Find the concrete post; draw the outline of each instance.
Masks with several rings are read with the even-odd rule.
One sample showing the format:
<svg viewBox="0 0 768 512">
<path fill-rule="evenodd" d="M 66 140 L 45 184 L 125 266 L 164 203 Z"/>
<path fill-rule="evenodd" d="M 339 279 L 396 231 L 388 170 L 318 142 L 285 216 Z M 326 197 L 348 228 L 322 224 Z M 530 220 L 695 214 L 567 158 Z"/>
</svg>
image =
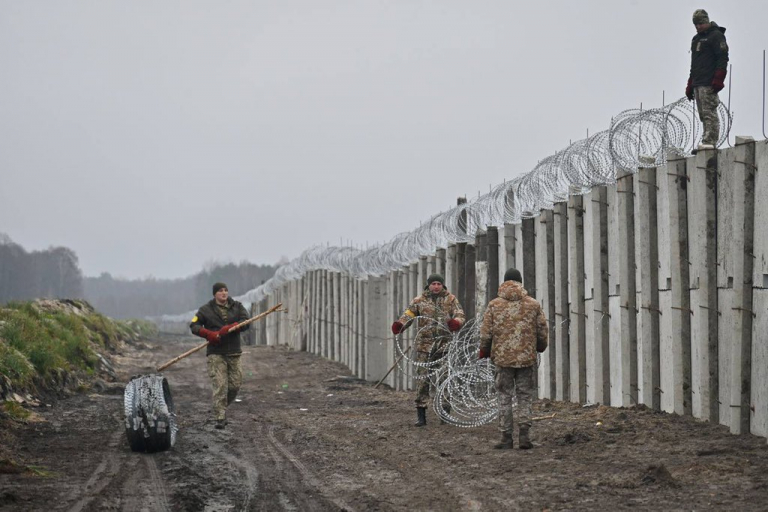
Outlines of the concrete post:
<svg viewBox="0 0 768 512">
<path fill-rule="evenodd" d="M 445 270 L 445 274 L 444 276 L 450 292 L 456 295 L 458 292 L 457 288 L 458 284 L 458 277 L 456 269 L 457 247 L 454 243 L 448 246 L 446 251 Z"/>
<path fill-rule="evenodd" d="M 569 198 L 568 205 L 568 257 L 569 261 L 568 272 L 568 301 L 570 305 L 570 334 L 569 338 L 570 356 L 570 400 L 579 403 L 586 403 L 586 321 L 590 316 L 586 311 L 585 294 L 584 227 L 584 218 L 583 195 L 574 195 Z"/>
<path fill-rule="evenodd" d="M 679 414 L 691 414 L 690 389 L 690 322 L 691 318 L 690 299 L 687 215 L 687 191 L 688 179 L 685 160 L 670 151 L 666 168 L 666 186 L 660 186 L 660 194 L 666 194 L 667 204 L 665 210 L 666 218 L 659 216 L 660 224 L 668 223 L 668 249 L 662 257 L 668 257 L 668 267 L 670 292 L 666 293 L 660 288 L 660 302 L 662 313 L 660 324 L 660 364 L 661 402 L 662 410 Z M 659 243 L 661 248 L 663 233 L 660 233 Z"/>
<path fill-rule="evenodd" d="M 463 242 L 456 244 L 456 264 L 455 268 L 456 272 L 456 290 L 455 294 L 463 308 L 466 307 L 467 302 L 466 285 L 467 287 L 466 278 L 466 252 L 467 244 Z M 467 313 L 467 320 L 469 317 Z"/>
<path fill-rule="evenodd" d="M 503 261 L 500 261 L 499 268 L 499 283 L 503 283 L 503 277 L 507 269 L 512 268 L 517 268 L 523 275 L 523 270 L 522 265 L 518 265 L 517 260 L 517 236 L 516 231 L 522 226 L 511 224 L 504 224 L 503 228 L 504 254 Z"/>
<path fill-rule="evenodd" d="M 435 272 L 441 274 L 446 280 L 446 286 L 450 282 L 447 280 L 446 271 L 446 249 L 439 248 L 436 250 L 435 261 Z"/>
<path fill-rule="evenodd" d="M 387 287 L 386 278 L 368 276 L 368 288 L 366 292 L 366 310 L 367 314 L 365 332 L 366 336 L 365 351 L 366 365 L 365 380 L 376 382 L 382 378 L 393 362 L 391 354 L 391 341 L 387 334 L 388 330 L 387 319 Z M 387 378 L 387 383 L 391 385 L 391 374 Z"/>
<path fill-rule="evenodd" d="M 555 398 L 564 402 L 570 398 L 570 307 L 568 299 L 568 247 L 567 202 L 555 203 L 553 216 L 554 268 L 554 284 L 555 332 L 556 358 L 554 370 L 556 385 Z"/>
<path fill-rule="evenodd" d="M 686 160 L 687 173 L 690 178 L 687 190 L 690 257 L 690 297 L 692 314 L 691 321 L 691 385 L 692 413 L 695 417 L 714 422 L 719 422 L 718 343 L 718 331 L 719 315 L 717 281 L 717 191 L 717 152 L 702 152 L 697 157 Z"/>
<path fill-rule="evenodd" d="M 517 237 L 516 253 L 518 262 L 522 262 L 522 268 L 518 268 L 521 272 L 523 276 L 523 285 L 530 295 L 538 299 L 537 288 L 537 251 L 536 232 L 537 218 L 523 219 L 521 230 L 522 236 Z M 554 319 L 548 316 L 548 320 L 552 321 Z"/>
<path fill-rule="evenodd" d="M 587 402 L 611 405 L 610 384 L 610 335 L 609 282 L 608 245 L 608 213 L 607 186 L 594 187 L 588 195 L 589 199 L 590 221 L 591 230 L 589 235 L 592 252 L 591 256 L 593 281 L 591 289 L 592 295 L 592 310 L 591 335 L 587 339 L 586 349 L 587 353 Z"/>
<path fill-rule="evenodd" d="M 338 362 L 342 362 L 341 333 L 341 276 L 339 272 L 333 272 L 333 277 L 332 281 L 333 285 L 333 326 L 334 348 L 334 354 L 333 359 Z"/>
<path fill-rule="evenodd" d="M 538 392 L 540 398 L 546 398 L 555 399 L 556 387 L 555 373 L 556 361 L 555 325 L 556 321 L 554 298 L 555 300 L 554 268 L 554 216 L 552 210 L 543 210 L 535 221 L 536 259 L 535 263 L 536 297 L 542 305 L 550 326 L 549 335 L 549 347 L 541 356 L 538 374 Z"/>
<path fill-rule="evenodd" d="M 349 300 L 349 280 L 348 275 L 345 273 L 340 275 L 340 336 L 341 356 L 340 361 L 347 366 L 350 367 L 349 321 L 348 323 Z"/>
<path fill-rule="evenodd" d="M 466 290 L 465 288 L 466 302 L 461 305 L 463 305 L 467 320 L 471 319 L 475 317 L 476 284 L 476 257 L 475 246 L 471 244 L 467 244 L 465 248 L 465 278 Z"/>
<path fill-rule="evenodd" d="M 635 203 L 634 214 L 635 220 L 637 275 L 638 288 L 637 293 L 638 312 L 637 323 L 638 349 L 638 402 L 646 405 L 655 410 L 660 410 L 659 375 L 659 317 L 658 264 L 659 260 L 657 223 L 657 177 L 656 168 L 639 169 L 634 177 Z"/>
<path fill-rule="evenodd" d="M 751 401 L 753 405 L 750 423 L 751 432 L 756 435 L 768 436 L 768 344 L 764 341 L 768 331 L 768 232 L 765 228 L 768 223 L 768 201 L 756 199 L 753 229 L 754 236 L 753 283 L 753 310 L 754 314 L 752 334 L 752 350 Z M 761 143 L 756 145 L 755 198 L 768 198 L 768 144 Z"/>
<path fill-rule="evenodd" d="M 634 197 L 633 178 L 631 174 L 624 174 L 619 177 L 617 184 L 620 245 L 619 249 L 620 261 L 620 282 L 621 334 L 622 396 L 623 402 L 627 405 L 636 405 L 638 401 L 637 366 L 637 325 L 635 240 L 634 217 Z"/>
<path fill-rule="evenodd" d="M 398 290 L 399 288 L 399 277 L 396 271 L 391 271 L 386 275 L 387 283 L 387 293 L 386 310 L 387 324 L 395 319 L 399 316 Z M 389 327 L 386 332 L 387 336 L 391 338 L 392 355 L 393 361 L 398 357 L 397 342 L 395 335 L 391 333 Z M 396 369 L 390 373 L 391 379 L 391 385 L 394 389 L 398 389 L 398 383 L 399 371 Z"/>
<path fill-rule="evenodd" d="M 428 276 L 435 273 L 436 271 L 436 264 L 435 257 L 431 255 L 430 255 L 426 257 L 426 275 Z"/>
<path fill-rule="evenodd" d="M 486 287 L 487 293 L 485 304 L 497 297 L 498 288 L 503 279 L 503 273 L 501 273 L 502 277 L 500 279 L 500 267 L 499 263 L 500 249 L 498 228 L 490 225 L 487 229 L 487 237 L 488 253 L 487 257 L 488 267 L 488 275 Z"/>
<path fill-rule="evenodd" d="M 754 225 L 755 143 L 751 137 L 736 137 L 736 147 L 720 152 L 725 161 L 719 167 L 724 170 L 719 174 L 718 187 L 718 245 L 723 248 L 719 260 L 718 274 L 719 304 L 722 315 L 719 325 L 720 353 L 720 383 L 728 382 L 727 390 L 721 385 L 720 401 L 721 423 L 729 425 L 731 432 L 737 434 L 750 432 L 750 395 L 752 368 L 751 354 L 752 344 L 753 304 L 752 296 L 753 290 Z M 709 156 L 710 152 L 705 152 L 703 156 Z M 707 162 L 707 167 L 711 167 L 711 162 Z"/>
<path fill-rule="evenodd" d="M 475 241 L 476 250 L 475 273 L 475 294 L 474 309 L 477 322 L 481 322 L 484 310 L 487 303 L 488 264 L 487 261 L 488 255 L 487 234 L 478 232 Z"/>
<path fill-rule="evenodd" d="M 319 281 L 318 277 L 319 273 L 318 269 L 311 272 L 312 286 L 312 291 L 310 308 L 311 314 L 311 343 L 310 345 L 312 354 L 319 354 L 320 340 L 320 327 L 319 316 L 321 297 L 320 299 Z"/>
<path fill-rule="evenodd" d="M 421 256 L 417 264 L 417 279 L 419 294 L 423 291 L 428 275 L 427 260 L 427 256 Z"/>
</svg>

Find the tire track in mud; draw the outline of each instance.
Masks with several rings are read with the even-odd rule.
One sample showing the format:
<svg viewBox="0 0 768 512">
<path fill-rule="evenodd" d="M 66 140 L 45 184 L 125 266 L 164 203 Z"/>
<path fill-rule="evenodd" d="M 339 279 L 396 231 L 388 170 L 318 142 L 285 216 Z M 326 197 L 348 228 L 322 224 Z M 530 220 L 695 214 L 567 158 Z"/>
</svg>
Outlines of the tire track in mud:
<svg viewBox="0 0 768 512">
<path fill-rule="evenodd" d="M 124 435 L 123 430 L 118 430 L 111 435 L 107 444 L 107 450 L 104 451 L 105 457 L 96 467 L 84 485 L 74 488 L 66 498 L 66 502 L 77 500 L 75 504 L 69 508 L 69 512 L 80 512 L 104 490 L 112 481 L 119 472 L 121 462 L 117 454 L 119 441 Z"/>
<path fill-rule="evenodd" d="M 171 509 L 168 502 L 167 491 L 163 477 L 157 466 L 155 458 L 151 455 L 143 455 L 146 469 L 149 476 L 149 492 L 145 495 L 150 499 L 149 510 L 164 512 L 170 512 Z"/>
<path fill-rule="evenodd" d="M 270 425 L 261 429 L 266 431 L 266 438 L 269 442 L 268 448 L 272 455 L 274 464 L 279 474 L 288 477 L 292 488 L 299 490 L 302 487 L 306 487 L 306 482 L 312 487 L 327 501 L 342 510 L 353 511 L 354 509 L 332 493 L 329 487 L 324 485 L 314 474 L 307 469 L 305 465 L 282 444 L 277 439 L 275 435 L 275 425 Z M 281 454 L 295 469 L 302 478 L 298 478 L 294 471 L 282 469 L 282 461 L 279 459 Z M 313 501 L 306 504 L 306 507 L 300 507 L 299 510 L 323 510 L 323 508 L 317 508 L 318 503 Z M 276 448 L 280 455 L 274 452 Z"/>
</svg>

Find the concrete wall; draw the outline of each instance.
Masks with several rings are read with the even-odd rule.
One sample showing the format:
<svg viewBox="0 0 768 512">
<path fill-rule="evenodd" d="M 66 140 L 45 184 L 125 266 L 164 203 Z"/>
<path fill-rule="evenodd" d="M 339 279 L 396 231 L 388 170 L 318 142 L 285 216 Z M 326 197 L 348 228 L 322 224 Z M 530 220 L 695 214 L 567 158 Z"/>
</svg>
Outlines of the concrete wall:
<svg viewBox="0 0 768 512">
<path fill-rule="evenodd" d="M 509 224 L 478 233 L 473 244 L 451 244 L 381 277 L 357 278 L 325 270 L 313 270 L 299 280 L 279 288 L 267 300 L 253 306 L 254 315 L 281 301 L 290 309 L 288 315 L 273 315 L 254 329 L 254 344 L 283 344 L 342 362 L 355 374 L 373 382 L 382 379 L 400 355 L 389 326 L 422 290 L 428 273 L 443 272 L 449 290 L 464 297 L 464 310 L 482 312 L 508 267 L 518 268 L 531 295 L 541 302 L 550 324 L 550 348 L 541 355 L 538 371 L 539 397 L 620 406 L 643 404 L 654 409 L 720 422 L 734 432 L 768 436 L 768 228 L 768 143 L 739 137 L 736 146 L 686 159 L 670 154 L 665 166 L 618 174 L 616 184 L 592 189 L 516 225 Z M 408 365 L 391 371 L 383 382 L 397 389 L 413 389 L 413 380 Z M 402 335 L 401 348 L 409 349 L 415 333 L 411 328 Z"/>
</svg>

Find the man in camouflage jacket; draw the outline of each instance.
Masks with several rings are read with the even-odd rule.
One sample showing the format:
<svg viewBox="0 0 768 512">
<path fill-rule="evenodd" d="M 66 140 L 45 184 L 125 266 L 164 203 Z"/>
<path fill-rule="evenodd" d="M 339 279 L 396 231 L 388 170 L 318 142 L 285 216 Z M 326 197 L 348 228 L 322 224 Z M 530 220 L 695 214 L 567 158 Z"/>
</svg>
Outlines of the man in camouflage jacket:
<svg viewBox="0 0 768 512">
<path fill-rule="evenodd" d="M 213 396 L 213 410 L 216 422 L 215 427 L 222 430 L 226 424 L 226 407 L 235 400 L 242 382 L 240 330 L 247 330 L 250 325 L 236 331 L 231 329 L 238 323 L 248 319 L 249 315 L 243 304 L 229 297 L 228 288 L 225 283 L 217 283 L 213 285 L 214 298 L 200 308 L 190 324 L 191 333 L 204 338 L 209 342 L 206 349 L 208 374 L 212 384 Z"/>
<path fill-rule="evenodd" d="M 417 390 L 415 402 L 417 410 L 417 426 L 426 426 L 426 409 L 429 399 L 430 379 L 426 377 L 429 372 L 437 370 L 436 365 L 424 365 L 440 359 L 444 356 L 448 343 L 452 338 L 451 333 L 459 330 L 465 321 L 465 316 L 458 299 L 445 288 L 444 279 L 440 274 L 433 274 L 428 277 L 425 292 L 413 299 L 403 314 L 392 326 L 392 332 L 396 335 L 409 326 L 413 319 L 417 318 L 417 335 L 415 340 L 416 352 L 416 362 L 421 364 L 417 366 L 417 375 L 421 376 Z"/>
<path fill-rule="evenodd" d="M 720 135 L 720 128 L 717 110 L 720 102 L 718 94 L 724 87 L 724 81 L 726 77 L 729 58 L 729 49 L 724 34 L 726 29 L 709 20 L 708 14 L 704 9 L 699 9 L 694 12 L 692 17 L 697 33 L 693 38 L 691 44 L 691 67 L 686 89 L 686 97 L 690 100 L 696 100 L 696 104 L 703 127 L 702 144 L 694 151 L 715 149 Z"/>
<path fill-rule="evenodd" d="M 528 449 L 532 447 L 529 437 L 531 422 L 531 404 L 536 394 L 535 375 L 538 352 L 542 352 L 547 348 L 549 333 L 548 323 L 540 303 L 528 295 L 522 284 L 522 277 L 517 269 L 509 269 L 505 274 L 505 280 L 499 288 L 498 297 L 490 301 L 484 315 L 480 333 L 479 359 L 490 357 L 496 368 L 495 383 L 499 399 L 499 416 L 502 441 L 494 448 L 510 450 L 513 446 L 513 405 L 516 399 L 519 428 L 519 448 Z"/>
</svg>

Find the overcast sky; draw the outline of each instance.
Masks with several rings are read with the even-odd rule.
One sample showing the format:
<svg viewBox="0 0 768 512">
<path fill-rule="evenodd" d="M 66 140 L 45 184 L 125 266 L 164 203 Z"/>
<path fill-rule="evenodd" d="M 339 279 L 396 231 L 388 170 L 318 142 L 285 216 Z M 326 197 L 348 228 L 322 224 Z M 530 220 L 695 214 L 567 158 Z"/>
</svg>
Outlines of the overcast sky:
<svg viewBox="0 0 768 512">
<path fill-rule="evenodd" d="M 762 139 L 762 51 L 768 47 L 768 1 L 607 0 L 601 1 L 328 1 L 0 0 L 0 230 L 30 251 L 60 245 L 74 249 L 87 276 L 178 278 L 195 274 L 209 261 L 275 263 L 282 255 L 292 259 L 315 243 L 359 245 L 386 241 L 455 204 L 457 196 L 472 196 L 530 170 L 541 160 L 585 135 L 609 128 L 611 117 L 628 108 L 661 106 L 682 97 L 689 70 L 693 10 L 702 7 L 723 27 L 731 48 L 733 133 Z"/>
</svg>

